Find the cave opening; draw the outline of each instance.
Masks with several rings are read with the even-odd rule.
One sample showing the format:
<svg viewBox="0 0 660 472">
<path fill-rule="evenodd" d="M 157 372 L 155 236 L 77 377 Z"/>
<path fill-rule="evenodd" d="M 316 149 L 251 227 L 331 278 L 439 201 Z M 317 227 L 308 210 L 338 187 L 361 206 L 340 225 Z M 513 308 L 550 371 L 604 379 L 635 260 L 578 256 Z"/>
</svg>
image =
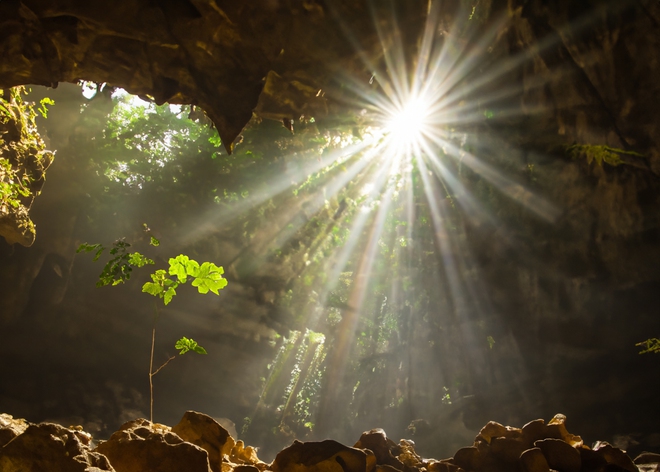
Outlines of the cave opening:
<svg viewBox="0 0 660 472">
<path fill-rule="evenodd" d="M 75 251 L 83 243 L 109 246 L 121 239 L 165 270 L 169 258 L 182 254 L 222 266 L 228 284 L 217 297 L 200 297 L 192 287 L 179 287 L 176 298 L 162 310 L 155 352 L 157 365 L 176 353 L 175 339 L 192 336 L 209 354 L 177 358 L 155 380 L 155 422 L 175 425 L 186 409 L 208 413 L 267 460 L 293 441 L 332 438 L 350 445 L 367 429 L 382 428 L 392 437 L 413 439 L 420 455 L 446 457 L 472 442 L 487 421 L 517 426 L 562 412 L 587 442 L 605 439 L 624 449 L 658 451 L 656 380 L 659 367 L 652 355 L 639 356 L 636 344 L 657 334 L 659 154 L 654 146 L 658 113 L 646 103 L 658 88 L 632 62 L 630 48 L 650 27 L 645 22 L 657 11 L 627 3 L 611 13 L 602 5 L 588 11 L 535 9 L 529 6 L 499 8 L 487 1 L 461 7 L 450 23 L 439 1 L 417 8 L 371 8 L 369 32 L 343 63 L 341 47 L 320 61 L 333 62 L 331 79 L 307 58 L 322 50 L 316 38 L 308 47 L 294 41 L 276 53 L 252 39 L 243 41 L 254 60 L 241 78 L 226 79 L 248 113 L 227 99 L 225 116 L 207 95 L 192 97 L 181 81 L 163 79 L 151 90 L 111 74 L 85 77 L 99 82 L 62 83 L 55 89 L 34 86 L 24 100 L 47 107 L 47 117 L 35 112 L 38 129 L 56 155 L 39 196 L 27 207 L 38 236 L 30 247 L 2 242 L 2 333 L 0 377 L 0 410 L 33 421 L 79 424 L 97 437 L 107 437 L 126 421 L 148 416 L 147 366 L 153 301 L 142 290 L 151 270 L 136 267 L 130 279 L 115 287 L 94 287 L 105 262 Z M 84 19 L 46 24 L 69 32 L 57 40 L 72 42 L 91 27 Z M 334 13 L 316 2 L 302 2 L 307 6 L 289 13 L 322 22 Z M 180 21 L 201 22 L 208 13 L 198 6 Z M 348 38 L 353 16 L 332 26 Z M 652 48 L 635 60 L 653 67 Z M 259 69 L 268 54 L 275 56 L 269 70 Z M 294 29 L 301 38 L 311 38 L 314 31 Z M 248 100 L 250 86 L 261 94 Z M 226 15 L 249 15 L 228 8 Z M 0 84 L 12 82 L 3 71 Z"/>
</svg>

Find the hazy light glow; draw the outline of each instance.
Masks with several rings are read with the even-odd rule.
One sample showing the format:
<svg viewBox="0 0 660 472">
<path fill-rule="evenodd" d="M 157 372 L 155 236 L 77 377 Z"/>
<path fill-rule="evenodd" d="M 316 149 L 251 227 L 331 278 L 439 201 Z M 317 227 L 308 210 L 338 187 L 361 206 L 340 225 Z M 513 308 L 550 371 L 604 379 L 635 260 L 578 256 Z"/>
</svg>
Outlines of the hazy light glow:
<svg viewBox="0 0 660 472">
<path fill-rule="evenodd" d="M 259 227 L 258 250 L 241 252 L 233 264 L 237 267 L 245 260 L 254 265 L 255 253 L 275 254 L 290 241 L 306 238 L 304 259 L 296 277 L 309 287 L 312 301 L 305 301 L 303 314 L 305 326 L 314 333 L 323 330 L 329 313 L 340 319 L 333 326 L 333 349 L 327 353 L 322 395 L 314 421 L 331 423 L 341 400 L 338 387 L 343 381 L 362 326 L 370 322 L 371 297 L 383 297 L 395 306 L 408 306 L 411 320 L 422 318 L 421 311 L 405 287 L 423 267 L 437 283 L 437 299 L 452 300 L 447 305 L 468 306 L 476 312 L 488 303 L 478 282 L 471 279 L 474 265 L 462 222 L 497 224 L 497 215 L 491 213 L 471 187 L 476 175 L 491 194 L 500 193 L 550 222 L 558 215 L 552 205 L 526 188 L 519 177 L 511 176 L 492 159 L 503 143 L 479 141 L 470 133 L 514 112 L 502 105 L 519 91 L 515 85 L 492 86 L 500 77 L 527 60 L 527 52 L 493 64 L 485 53 L 508 19 L 504 18 L 473 41 L 460 41 L 460 31 L 439 35 L 442 2 L 433 0 L 415 57 L 406 57 L 395 17 L 389 22 L 374 18 L 383 49 L 382 61 L 374 61 L 364 55 L 362 46 L 355 41 L 356 52 L 363 57 L 365 69 L 373 72 L 372 78 L 346 76 L 349 98 L 359 110 L 357 131 L 329 136 L 324 148 L 310 150 L 306 165 L 292 166 L 270 180 L 267 188 L 256 185 L 245 199 L 228 206 L 211 208 L 195 221 L 184 225 L 186 244 L 216 232 L 219 225 L 227 225 L 247 211 L 272 199 L 281 203 L 268 219 L 276 223 Z M 478 353 L 482 336 L 465 327 L 460 334 L 467 353 Z M 389 293 L 376 292 L 377 283 L 389 272 L 395 272 Z M 464 315 L 458 311 L 452 314 L 437 312 L 437 324 Z M 342 299 L 337 298 L 345 279 L 351 280 L 351 291 Z M 409 382 L 404 368 L 399 368 L 400 381 Z M 354 38 L 345 24 L 339 23 L 351 42 Z M 299 233 L 314 224 L 317 232 Z M 296 363 L 297 375 L 306 369 Z M 295 189 L 296 200 L 286 198 Z"/>
<path fill-rule="evenodd" d="M 423 96 L 412 96 L 400 106 L 395 108 L 390 114 L 385 124 L 385 133 L 388 137 L 391 146 L 398 150 L 404 150 L 416 145 L 423 138 L 425 129 L 429 126 L 428 119 L 430 115 L 430 102 Z"/>
</svg>

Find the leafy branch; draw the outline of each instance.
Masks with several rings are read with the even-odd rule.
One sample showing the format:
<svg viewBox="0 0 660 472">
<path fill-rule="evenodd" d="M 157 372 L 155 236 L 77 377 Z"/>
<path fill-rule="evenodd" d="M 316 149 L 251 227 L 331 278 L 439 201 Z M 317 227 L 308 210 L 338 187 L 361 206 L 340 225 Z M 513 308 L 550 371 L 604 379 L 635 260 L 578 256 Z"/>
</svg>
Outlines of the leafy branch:
<svg viewBox="0 0 660 472">
<path fill-rule="evenodd" d="M 644 348 L 644 349 L 638 353 L 640 354 L 653 353 L 660 354 L 660 339 L 656 338 L 651 338 L 636 344 L 638 346 Z"/>
<path fill-rule="evenodd" d="M 153 265 L 154 261 L 137 252 L 128 253 L 127 250 L 131 245 L 122 238 L 114 242 L 112 248 L 109 252 L 113 257 L 107 262 L 96 284 L 97 288 L 109 285 L 115 286 L 121 283 L 125 283 L 130 278 L 133 267 L 142 267 L 146 265 Z M 95 252 L 94 261 L 98 260 L 106 249 L 102 244 L 91 244 L 83 243 L 78 248 L 76 253 L 85 252 Z"/>
<path fill-rule="evenodd" d="M 590 164 L 595 161 L 597 165 L 602 167 L 603 163 L 613 166 L 618 166 L 624 164 L 639 167 L 639 165 L 631 161 L 623 159 L 622 156 L 628 156 L 631 158 L 644 158 L 644 155 L 631 151 L 615 148 L 605 145 L 589 145 L 575 144 L 566 148 L 567 154 L 573 159 L 585 158 L 588 164 Z"/>
<path fill-rule="evenodd" d="M 219 296 L 219 291 L 227 285 L 227 281 L 222 275 L 225 269 L 210 262 L 205 262 L 201 264 L 182 254 L 174 258 L 169 258 L 169 270 L 160 269 L 150 274 L 151 282 L 147 282 L 142 286 L 142 291 L 162 300 L 164 305 L 168 305 L 176 294 L 176 289 L 191 280 L 191 285 L 197 288 L 199 293 L 204 294 L 211 292 Z M 129 245 L 123 238 L 113 242 L 113 246 L 109 252 L 113 257 L 106 263 L 97 283 L 97 287 L 109 285 L 114 286 L 129 280 L 134 267 L 140 268 L 146 265 L 153 265 L 154 261 L 137 252 L 128 252 Z M 152 329 L 152 337 L 149 369 L 150 401 L 150 419 L 153 424 L 153 377 L 176 357 L 171 356 L 155 370 L 153 365 L 154 359 L 156 328 L 156 323 L 158 319 L 158 306 L 155 305 L 154 323 Z M 190 351 L 206 355 L 207 351 L 194 340 L 183 336 L 176 342 L 175 347 L 181 356 Z M 101 244 L 89 244 L 85 243 L 80 245 L 76 252 L 94 253 L 94 261 L 98 261 L 107 248 Z M 149 243 L 153 246 L 159 246 L 160 242 L 151 235 Z"/>
</svg>

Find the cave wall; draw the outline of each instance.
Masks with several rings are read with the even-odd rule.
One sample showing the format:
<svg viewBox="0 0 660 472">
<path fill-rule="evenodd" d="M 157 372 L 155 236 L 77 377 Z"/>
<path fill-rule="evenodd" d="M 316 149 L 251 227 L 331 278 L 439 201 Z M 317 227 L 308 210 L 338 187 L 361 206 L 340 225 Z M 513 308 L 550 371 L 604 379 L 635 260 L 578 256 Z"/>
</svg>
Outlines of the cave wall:
<svg viewBox="0 0 660 472">
<path fill-rule="evenodd" d="M 466 239 L 490 302 L 486 319 L 498 349 L 469 352 L 455 361 L 454 371 L 469 371 L 470 384 L 461 419 L 434 414 L 445 379 L 422 378 L 434 354 L 455 355 L 451 348 L 424 348 L 435 331 L 427 330 L 420 313 L 409 347 L 415 378 L 411 394 L 420 406 L 414 415 L 430 418 L 434 427 L 450 420 L 469 431 L 492 418 L 506 424 L 521 424 L 535 416 L 551 417 L 561 408 L 587 437 L 598 438 L 597 431 L 628 433 L 628 423 L 648 433 L 657 414 L 656 395 L 649 385 L 659 372 L 656 360 L 637 356 L 633 343 L 657 334 L 657 288 L 660 283 L 660 236 L 658 178 L 660 172 L 658 88 L 660 8 L 656 2 L 485 1 L 477 30 L 498 27 L 486 49 L 474 37 L 460 40 L 483 61 L 464 86 L 480 84 L 470 98 L 483 99 L 488 108 L 507 110 L 500 119 L 471 125 L 467 130 L 476 155 L 505 173 L 515 183 L 504 193 L 488 187 L 481 175 L 468 182 L 475 193 L 482 191 L 502 222 L 498 226 L 478 217 L 465 218 Z M 337 107 L 330 92 L 320 101 L 317 90 L 336 87 L 342 69 L 368 81 L 370 72 L 345 36 L 338 18 L 343 18 L 365 55 L 382 56 L 366 6 L 358 2 L 334 3 L 335 10 L 316 2 L 273 2 L 245 6 L 219 2 L 173 2 L 166 8 L 147 2 L 122 2 L 110 14 L 86 2 L 23 2 L 0 3 L 0 52 L 9 59 L 0 66 L 0 84 L 38 83 L 48 85 L 81 79 L 106 82 L 161 102 L 190 103 L 203 107 L 216 124 L 225 144 L 230 146 L 255 109 L 264 116 L 284 120 Z M 587 163 L 587 156 L 570 156 L 568 145 L 604 145 L 627 152 L 624 165 Z M 29 266 L 34 281 L 49 253 L 69 255 L 74 243 L 64 234 L 52 248 L 43 249 Z M 410 9 L 406 31 L 421 30 L 420 11 L 416 2 Z M 442 336 L 460 338 L 466 327 L 455 321 Z M 382 422 L 382 411 L 371 407 L 363 422 Z M 453 13 L 438 23 L 444 34 L 460 34 L 449 27 Z M 403 430 L 410 418 L 387 419 L 394 429 Z M 256 382 L 243 379 L 236 389 L 256 390 Z M 65 234 L 73 223 L 53 227 Z M 238 342 L 227 356 L 241 353 Z M 242 295 L 249 300 L 253 292 L 248 287 Z M 251 362 L 243 357 L 236 370 Z M 264 346 L 245 339 L 248 347 Z M 443 2 L 452 13 L 457 5 Z M 59 207 L 52 201 L 48 213 Z M 200 380 L 200 372 L 187 374 Z"/>
</svg>

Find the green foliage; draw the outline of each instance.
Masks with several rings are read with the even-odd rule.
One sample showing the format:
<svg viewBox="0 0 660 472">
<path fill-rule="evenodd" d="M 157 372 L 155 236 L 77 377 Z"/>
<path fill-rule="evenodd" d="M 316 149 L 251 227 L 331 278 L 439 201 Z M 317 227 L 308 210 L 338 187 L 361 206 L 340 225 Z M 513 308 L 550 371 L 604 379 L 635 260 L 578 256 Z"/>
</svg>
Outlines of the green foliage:
<svg viewBox="0 0 660 472">
<path fill-rule="evenodd" d="M 224 269 L 210 262 L 205 262 L 201 264 L 185 255 L 180 255 L 175 258 L 169 258 L 170 267 L 168 273 L 164 270 L 158 270 L 151 275 L 152 281 L 144 284 L 142 291 L 162 299 L 167 306 L 176 294 L 176 288 L 181 284 L 188 282 L 188 277 L 192 277 L 192 286 L 197 287 L 199 293 L 205 294 L 210 291 L 219 296 L 219 290 L 223 289 L 227 284 L 227 280 L 222 277 Z"/>
<path fill-rule="evenodd" d="M 644 349 L 638 353 L 640 354 L 653 353 L 660 354 L 660 339 L 656 338 L 650 338 L 635 345 L 644 348 Z"/>
<path fill-rule="evenodd" d="M 30 193 L 29 188 L 30 180 L 28 176 L 24 174 L 21 176 L 15 171 L 8 159 L 0 158 L 0 205 L 8 205 L 15 209 L 21 206 L 20 197 L 29 197 Z"/>
<path fill-rule="evenodd" d="M 183 337 L 176 342 L 175 347 L 178 350 L 180 350 L 179 354 L 182 355 L 189 351 L 193 351 L 197 353 L 206 355 L 207 351 L 195 341 L 185 337 Z"/>
<path fill-rule="evenodd" d="M 619 149 L 604 145 L 583 145 L 575 144 L 567 148 L 568 155 L 573 159 L 585 159 L 589 165 L 595 161 L 597 165 L 602 167 L 603 162 L 615 167 L 624 164 L 631 164 L 622 158 L 622 156 L 631 156 L 643 158 L 644 156 L 636 152 Z"/>
<path fill-rule="evenodd" d="M 199 263 L 182 254 L 174 258 L 169 258 L 169 271 L 158 269 L 150 275 L 152 281 L 144 284 L 141 291 L 150 294 L 163 300 L 164 305 L 168 305 L 176 294 L 176 289 L 179 285 L 187 282 L 189 277 L 192 278 L 192 285 L 198 288 L 199 293 L 205 294 L 210 291 L 219 296 L 219 291 L 227 285 L 227 281 L 222 276 L 224 269 L 210 262 Z M 114 242 L 113 247 L 109 252 L 114 257 L 106 264 L 96 286 L 117 285 L 129 279 L 134 266 L 139 268 L 149 264 L 154 264 L 154 261 L 137 252 L 127 253 L 130 244 L 121 239 Z M 155 312 L 151 348 L 149 375 L 151 414 L 150 418 L 153 423 L 153 377 L 175 358 L 171 357 L 155 370 L 153 365 L 156 330 L 155 324 L 158 317 L 158 310 L 155 306 Z M 194 340 L 183 336 L 174 344 L 180 355 L 190 351 L 207 355 L 207 351 Z M 106 248 L 102 245 L 83 243 L 78 247 L 77 252 L 94 253 L 94 261 L 98 260 Z M 150 245 L 157 247 L 160 243 L 155 237 L 150 236 Z M 148 225 L 143 224 L 145 231 L 149 231 Z"/>
<path fill-rule="evenodd" d="M 495 341 L 493 337 L 491 336 L 487 336 L 487 342 L 490 350 L 491 349 L 492 349 L 495 343 Z"/>
<path fill-rule="evenodd" d="M 165 305 L 168 305 L 172 299 L 176 294 L 176 288 L 178 287 L 179 283 L 167 277 L 167 272 L 161 269 L 156 271 L 150 275 L 152 282 L 145 283 L 142 288 L 142 292 L 147 293 L 160 298 L 163 299 Z"/>
<path fill-rule="evenodd" d="M 93 259 L 95 263 L 100 257 L 105 249 L 104 245 L 99 244 L 95 244 L 91 245 L 87 243 L 82 243 L 77 249 L 76 253 L 85 252 L 95 252 L 95 255 Z"/>
<path fill-rule="evenodd" d="M 47 118 L 48 110 L 47 105 L 55 105 L 55 101 L 47 97 L 46 97 L 40 100 L 40 107 L 37 109 L 42 116 L 46 119 Z"/>
<path fill-rule="evenodd" d="M 26 242 L 33 241 L 35 232 L 34 225 L 27 215 L 32 199 L 39 194 L 46 170 L 54 159 L 54 153 L 45 150 L 45 145 L 38 132 L 36 124 L 36 114 L 34 104 L 23 101 L 23 95 L 27 93 L 25 87 L 16 87 L 8 89 L 0 89 L 0 215 L 11 214 Z M 43 99 L 40 113 L 47 103 L 52 104 L 51 99 Z"/>
<path fill-rule="evenodd" d="M 114 286 L 125 282 L 130 279 L 133 267 L 142 267 L 146 265 L 153 265 L 154 261 L 137 252 L 128 253 L 127 250 L 131 245 L 123 239 L 119 239 L 113 243 L 113 247 L 109 252 L 113 257 L 107 262 L 96 284 L 97 287 L 102 287 L 108 285 Z M 78 248 L 76 253 L 85 252 L 95 252 L 94 261 L 98 260 L 106 248 L 100 244 L 91 244 L 83 243 Z"/>
</svg>

